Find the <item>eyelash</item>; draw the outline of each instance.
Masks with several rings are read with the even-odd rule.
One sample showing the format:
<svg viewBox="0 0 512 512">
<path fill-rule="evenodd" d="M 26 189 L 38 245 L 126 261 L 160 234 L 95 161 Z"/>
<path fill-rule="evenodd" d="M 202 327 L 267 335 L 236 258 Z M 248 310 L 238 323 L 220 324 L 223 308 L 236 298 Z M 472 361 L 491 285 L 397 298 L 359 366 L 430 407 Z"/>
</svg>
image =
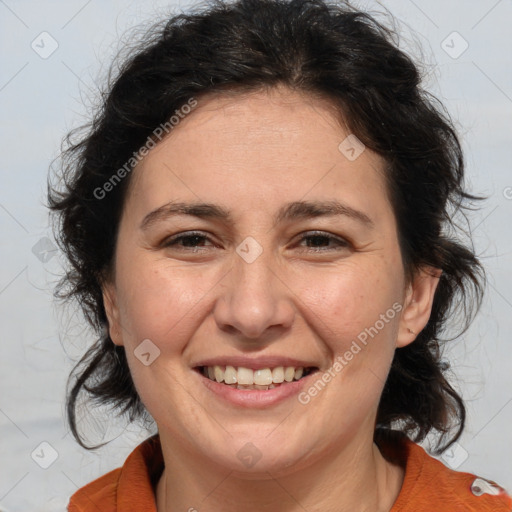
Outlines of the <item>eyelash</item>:
<svg viewBox="0 0 512 512">
<path fill-rule="evenodd" d="M 299 242 L 302 242 L 308 239 L 326 239 L 330 242 L 336 242 L 339 246 L 336 248 L 326 248 L 318 247 L 309 248 L 310 252 L 317 252 L 336 251 L 350 247 L 350 243 L 344 239 L 331 234 L 322 232 L 312 232 L 306 234 L 300 238 Z M 190 233 L 177 235 L 163 242 L 163 247 L 176 247 L 178 243 L 188 239 L 198 238 L 203 239 L 208 239 L 208 236 L 200 232 L 188 232 Z M 198 252 L 199 248 L 198 246 L 188 246 L 189 249 L 193 249 L 193 252 Z M 186 249 L 186 246 L 181 246 L 181 249 Z"/>
</svg>

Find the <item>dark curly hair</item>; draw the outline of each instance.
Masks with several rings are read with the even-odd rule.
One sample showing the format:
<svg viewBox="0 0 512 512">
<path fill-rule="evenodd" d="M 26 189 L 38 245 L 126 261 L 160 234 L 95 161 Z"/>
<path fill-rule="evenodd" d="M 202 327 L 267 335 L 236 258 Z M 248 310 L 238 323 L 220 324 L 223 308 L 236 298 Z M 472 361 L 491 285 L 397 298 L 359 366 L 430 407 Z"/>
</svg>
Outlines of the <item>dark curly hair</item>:
<svg viewBox="0 0 512 512">
<path fill-rule="evenodd" d="M 78 142 L 73 140 L 74 131 L 67 136 L 59 170 L 64 186 L 54 187 L 50 178 L 48 184 L 48 205 L 54 213 L 56 239 L 69 260 L 69 268 L 55 290 L 56 298 L 77 300 L 98 338 L 70 374 L 67 404 L 68 422 L 77 441 L 87 449 L 77 428 L 76 403 L 83 392 L 96 404 L 108 404 L 131 421 L 149 417 L 136 391 L 128 367 L 124 347 L 116 346 L 109 337 L 101 285 L 112 268 L 121 213 L 131 173 L 115 183 L 104 201 L 97 194 L 147 140 L 154 140 L 155 128 L 163 124 L 193 97 L 199 102 L 202 95 L 224 91 L 247 92 L 283 85 L 293 90 L 327 98 L 350 129 L 366 146 L 384 158 L 389 195 L 398 225 L 399 241 L 407 277 L 411 278 L 423 265 L 442 269 L 429 322 L 413 343 L 396 351 L 378 410 L 376 430 L 398 428 L 418 443 L 431 431 L 438 433 L 437 454 L 457 440 L 464 429 L 465 411 L 463 400 L 445 377 L 449 366 L 442 358 L 442 334 L 459 309 L 465 332 L 481 303 L 486 275 L 469 242 L 462 241 L 459 234 L 466 233 L 452 218 L 462 215 L 477 198 L 465 191 L 463 154 L 454 126 L 441 102 L 421 88 L 418 67 L 399 47 L 397 32 L 344 2 L 335 4 L 317 0 L 211 0 L 207 7 L 175 16 L 153 26 L 114 73 L 112 67 L 96 113 Z"/>
</svg>

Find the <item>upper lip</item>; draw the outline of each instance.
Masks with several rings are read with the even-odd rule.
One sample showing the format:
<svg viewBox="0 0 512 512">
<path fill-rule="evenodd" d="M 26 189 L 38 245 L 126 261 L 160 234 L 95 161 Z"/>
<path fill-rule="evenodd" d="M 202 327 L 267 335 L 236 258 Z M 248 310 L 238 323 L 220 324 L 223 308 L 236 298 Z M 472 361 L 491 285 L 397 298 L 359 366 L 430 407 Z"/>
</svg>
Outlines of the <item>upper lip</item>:
<svg viewBox="0 0 512 512">
<path fill-rule="evenodd" d="M 250 358 L 246 356 L 220 356 L 201 360 L 191 366 L 195 367 L 210 366 L 225 366 L 242 367 L 255 370 L 267 368 L 273 368 L 281 366 L 286 367 L 302 367 L 306 368 L 319 367 L 315 363 L 288 357 L 278 356 L 263 356 Z"/>
</svg>

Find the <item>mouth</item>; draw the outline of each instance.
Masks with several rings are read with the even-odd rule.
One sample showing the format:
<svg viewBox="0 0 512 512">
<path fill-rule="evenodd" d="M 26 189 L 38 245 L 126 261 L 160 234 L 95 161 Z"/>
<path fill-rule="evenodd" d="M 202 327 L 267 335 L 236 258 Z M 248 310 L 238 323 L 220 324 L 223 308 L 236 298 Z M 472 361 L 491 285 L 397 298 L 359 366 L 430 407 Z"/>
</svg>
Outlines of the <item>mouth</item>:
<svg viewBox="0 0 512 512">
<path fill-rule="evenodd" d="M 282 387 L 303 379 L 319 370 L 317 367 L 287 366 L 281 366 L 253 369 L 240 366 L 225 366 L 216 365 L 212 366 L 198 366 L 193 369 L 209 380 L 228 387 L 239 390 L 251 390 L 266 391 Z"/>
</svg>

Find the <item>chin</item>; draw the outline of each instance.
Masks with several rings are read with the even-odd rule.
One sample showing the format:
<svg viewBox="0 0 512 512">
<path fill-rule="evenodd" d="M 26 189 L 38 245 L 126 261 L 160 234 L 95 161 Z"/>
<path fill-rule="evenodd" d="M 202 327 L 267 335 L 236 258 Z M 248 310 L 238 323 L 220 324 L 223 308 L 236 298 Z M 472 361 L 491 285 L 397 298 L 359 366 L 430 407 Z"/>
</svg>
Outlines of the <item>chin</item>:
<svg viewBox="0 0 512 512">
<path fill-rule="evenodd" d="M 255 437 L 253 428 L 253 434 L 248 436 L 240 435 L 234 436 L 222 447 L 217 443 L 214 450 L 206 450 L 209 457 L 239 478 L 252 480 L 259 479 L 267 479 L 297 471 L 301 467 L 311 463 L 312 453 L 310 447 L 303 442 L 297 442 L 296 447 L 290 437 L 283 434 L 279 440 L 268 437 Z M 289 442 L 283 442 L 286 437 Z"/>
</svg>

